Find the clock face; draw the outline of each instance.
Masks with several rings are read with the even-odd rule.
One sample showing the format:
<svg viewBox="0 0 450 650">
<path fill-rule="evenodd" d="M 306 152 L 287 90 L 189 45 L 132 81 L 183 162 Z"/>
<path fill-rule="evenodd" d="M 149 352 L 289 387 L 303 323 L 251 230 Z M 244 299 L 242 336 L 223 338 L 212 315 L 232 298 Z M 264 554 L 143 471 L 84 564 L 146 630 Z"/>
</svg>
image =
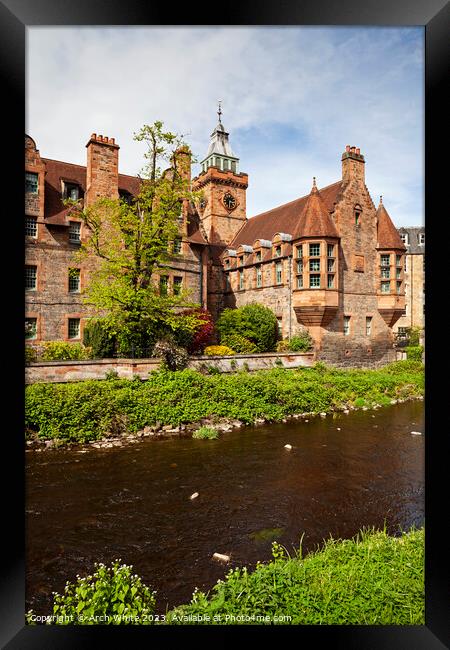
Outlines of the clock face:
<svg viewBox="0 0 450 650">
<path fill-rule="evenodd" d="M 227 192 L 223 197 L 223 202 L 226 208 L 231 211 L 235 209 L 237 205 L 237 202 L 235 197 L 229 192 Z"/>
</svg>

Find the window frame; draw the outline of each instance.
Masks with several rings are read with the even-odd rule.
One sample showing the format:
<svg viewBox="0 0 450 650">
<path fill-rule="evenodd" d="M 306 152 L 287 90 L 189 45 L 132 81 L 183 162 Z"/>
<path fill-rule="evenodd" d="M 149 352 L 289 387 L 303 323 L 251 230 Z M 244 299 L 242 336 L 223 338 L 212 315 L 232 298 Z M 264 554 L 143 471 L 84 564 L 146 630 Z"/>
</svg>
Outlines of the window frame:
<svg viewBox="0 0 450 650">
<path fill-rule="evenodd" d="M 27 324 L 27 321 L 33 321 L 33 331 L 32 329 L 33 335 L 28 337 L 26 331 L 25 333 L 25 340 L 36 340 L 37 338 L 37 330 L 38 328 L 37 317 L 25 317 L 25 328 Z"/>
<path fill-rule="evenodd" d="M 68 272 L 68 293 L 80 293 L 81 289 L 81 269 L 74 267 L 69 267 Z M 74 279 L 76 277 L 77 282 L 76 288 L 71 287 L 71 283 Z M 72 273 L 76 271 L 78 273 Z"/>
<path fill-rule="evenodd" d="M 37 291 L 38 283 L 38 269 L 37 265 L 27 264 L 25 266 L 25 291 Z M 32 286 L 27 286 L 27 283 L 29 278 L 28 271 L 30 270 L 33 269 L 34 271 L 34 275 L 32 272 L 31 276 L 34 281 Z"/>
<path fill-rule="evenodd" d="M 69 239 L 69 243 L 77 244 L 81 243 L 81 225 L 82 225 L 80 221 L 76 221 L 70 220 L 69 223 L 69 230 L 68 235 Z M 78 234 L 78 238 L 74 238 L 73 236 L 74 234 Z M 76 224 L 79 226 L 76 228 L 74 228 L 74 224 Z"/>
<path fill-rule="evenodd" d="M 67 322 L 67 339 L 70 340 L 77 340 L 81 338 L 81 319 L 78 317 L 68 317 Z M 77 336 L 71 336 L 71 323 L 73 326 L 73 323 L 77 323 Z"/>
<path fill-rule="evenodd" d="M 36 172 L 25 171 L 25 194 L 39 195 L 39 174 Z M 34 182 L 31 184 L 30 181 L 30 177 L 33 177 Z M 28 189 L 30 185 L 36 189 Z"/>
<path fill-rule="evenodd" d="M 38 235 L 38 224 L 37 217 L 32 215 L 25 215 L 25 235 L 32 238 L 37 239 Z M 33 235 L 28 232 L 27 232 L 30 222 L 34 225 L 33 231 Z"/>
</svg>

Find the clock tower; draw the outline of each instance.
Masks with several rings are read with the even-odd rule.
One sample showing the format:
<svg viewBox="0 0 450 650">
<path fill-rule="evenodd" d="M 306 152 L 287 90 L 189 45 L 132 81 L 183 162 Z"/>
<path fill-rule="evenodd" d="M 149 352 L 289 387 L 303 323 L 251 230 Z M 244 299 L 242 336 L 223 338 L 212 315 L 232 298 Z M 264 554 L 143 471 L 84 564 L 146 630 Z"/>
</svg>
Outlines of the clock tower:
<svg viewBox="0 0 450 650">
<path fill-rule="evenodd" d="M 206 155 L 201 163 L 202 171 L 193 181 L 193 191 L 203 191 L 203 197 L 197 205 L 199 215 L 210 244 L 226 246 L 232 241 L 238 231 L 246 221 L 246 190 L 248 186 L 248 175 L 239 171 L 239 160 L 232 151 L 229 142 L 229 134 L 225 130 L 221 120 L 222 113 L 219 102 L 218 123 L 211 136 L 210 144 Z"/>
</svg>

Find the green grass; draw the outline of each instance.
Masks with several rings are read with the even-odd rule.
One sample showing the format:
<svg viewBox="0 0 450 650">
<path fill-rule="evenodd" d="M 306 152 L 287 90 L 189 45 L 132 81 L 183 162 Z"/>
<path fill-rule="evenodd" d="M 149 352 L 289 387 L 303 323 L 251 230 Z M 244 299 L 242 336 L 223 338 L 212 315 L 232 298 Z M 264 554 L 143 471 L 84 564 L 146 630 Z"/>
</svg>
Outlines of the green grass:
<svg viewBox="0 0 450 650">
<path fill-rule="evenodd" d="M 134 432 L 157 423 L 174 426 L 198 421 L 205 417 L 238 419 L 250 425 L 259 417 L 274 422 L 296 413 L 330 411 L 354 405 L 368 406 L 389 404 L 392 399 L 402 399 L 421 396 L 424 391 L 424 379 L 423 364 L 416 361 L 400 361 L 376 370 L 346 370 L 327 368 L 318 364 L 316 368 L 278 369 L 263 370 L 253 373 L 243 372 L 215 375 L 204 375 L 194 370 L 152 372 L 147 380 L 114 379 L 56 384 L 34 384 L 26 387 L 25 403 L 26 433 L 28 438 L 55 439 L 65 442 L 85 442 L 124 432 Z"/>
<path fill-rule="evenodd" d="M 312 625 L 424 625 L 424 528 L 393 537 L 388 536 L 386 531 L 364 530 L 353 540 L 327 540 L 323 548 L 303 558 L 300 550 L 291 558 L 277 542 L 272 545 L 274 559 L 266 564 L 258 564 L 253 573 L 242 567 L 231 570 L 223 581 L 219 581 L 208 594 L 196 590 L 190 603 L 171 610 L 166 617 L 167 624 L 205 624 L 274 623 Z"/>
<path fill-rule="evenodd" d="M 192 433 L 192 438 L 197 439 L 215 439 L 219 438 L 219 432 L 215 429 L 211 427 L 203 426 Z"/>
</svg>

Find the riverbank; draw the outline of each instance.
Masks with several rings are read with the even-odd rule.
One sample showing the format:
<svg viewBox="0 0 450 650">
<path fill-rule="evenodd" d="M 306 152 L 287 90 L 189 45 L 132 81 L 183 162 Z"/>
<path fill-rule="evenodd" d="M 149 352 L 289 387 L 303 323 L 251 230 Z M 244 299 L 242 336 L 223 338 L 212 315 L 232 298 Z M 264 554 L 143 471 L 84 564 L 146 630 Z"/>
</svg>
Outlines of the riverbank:
<svg viewBox="0 0 450 650">
<path fill-rule="evenodd" d="M 423 399 L 424 387 L 424 366 L 418 361 L 399 361 L 375 370 L 355 370 L 328 368 L 318 363 L 314 368 L 274 369 L 251 373 L 240 371 L 230 375 L 215 374 L 205 375 L 193 370 L 173 372 L 159 371 L 150 373 L 147 380 L 135 379 L 131 380 L 113 379 L 62 384 L 34 384 L 26 387 L 25 408 L 27 445 L 42 448 L 55 446 L 88 444 L 111 447 L 133 444 L 143 438 L 190 437 L 195 429 L 203 425 L 213 426 L 225 432 L 245 424 L 262 424 L 266 422 L 282 422 L 292 418 L 325 417 L 328 413 L 374 408 L 411 399 Z"/>
<path fill-rule="evenodd" d="M 424 625 L 424 530 L 423 526 L 393 538 L 384 531 L 364 530 L 352 539 L 340 540 L 328 539 L 322 548 L 302 557 L 301 548 L 291 556 L 275 541 L 272 546 L 272 562 L 258 564 L 252 573 L 246 567 L 233 569 L 207 593 L 195 589 L 190 603 L 176 607 L 162 615 L 154 615 L 155 595 L 126 565 L 111 567 L 100 566 L 90 577 L 78 577 L 76 582 L 67 584 L 64 595 L 54 594 L 52 618 L 48 619 L 49 624 L 94 624 L 107 621 L 112 624 L 219 625 L 258 624 L 313 625 Z M 27 615 L 28 624 L 42 622 L 46 617 L 37 618 L 31 610 Z M 80 611 L 85 617 L 80 622 Z"/>
<path fill-rule="evenodd" d="M 248 572 L 245 567 L 232 570 L 207 594 L 196 590 L 189 604 L 171 610 L 166 617 L 167 624 L 231 624 L 362 625 L 424 625 L 424 527 L 395 537 L 388 536 L 385 531 L 362 531 L 357 538 L 350 540 L 328 540 L 323 548 L 302 558 L 301 550 L 292 558 L 279 544 L 273 543 L 273 561 L 266 564 L 259 564 L 253 572 Z"/>
</svg>

